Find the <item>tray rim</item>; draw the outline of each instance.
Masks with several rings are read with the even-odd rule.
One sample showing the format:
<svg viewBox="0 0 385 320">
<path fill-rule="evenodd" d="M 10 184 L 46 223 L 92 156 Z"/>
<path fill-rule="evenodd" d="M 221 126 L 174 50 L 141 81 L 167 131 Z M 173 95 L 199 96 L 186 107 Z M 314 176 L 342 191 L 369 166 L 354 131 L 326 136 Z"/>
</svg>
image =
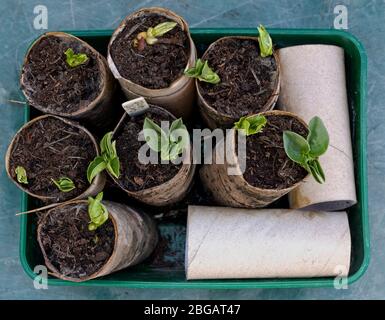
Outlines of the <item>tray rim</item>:
<svg viewBox="0 0 385 320">
<path fill-rule="evenodd" d="M 355 46 L 359 54 L 360 73 L 359 78 L 360 98 L 359 102 L 358 115 L 360 131 L 359 140 L 359 156 L 358 163 L 361 186 L 360 191 L 361 207 L 363 250 L 363 260 L 359 269 L 353 274 L 348 276 L 348 286 L 362 277 L 368 268 L 370 260 L 370 233 L 369 228 L 368 205 L 367 160 L 367 123 L 366 106 L 367 84 L 367 57 L 365 49 L 361 42 L 353 35 L 345 31 L 332 29 L 297 29 L 267 28 L 272 36 L 280 34 L 293 36 L 297 35 L 320 36 L 337 36 L 345 39 Z M 266 289 L 285 288 L 308 288 L 333 287 L 334 278 L 288 278 L 266 279 L 261 278 L 245 279 L 207 280 L 181 281 L 147 281 L 117 280 L 103 280 L 97 279 L 79 283 L 75 283 L 54 278 L 48 280 L 48 285 L 63 286 L 121 287 L 126 288 L 166 288 L 173 289 L 177 288 L 194 289 L 249 289 L 262 288 Z M 257 35 L 256 28 L 190 28 L 191 35 L 213 35 L 217 36 L 234 35 Z M 19 254 L 22 267 L 26 274 L 33 280 L 36 276 L 27 261 L 26 252 L 26 246 L 21 245 L 27 241 L 27 215 L 22 215 L 20 219 Z M 110 36 L 114 30 L 110 29 L 102 30 L 73 30 L 63 31 L 79 37 L 86 36 Z M 21 212 L 26 211 L 28 204 L 28 195 L 23 193 L 21 199 Z M 24 113 L 24 122 L 29 121 L 29 107 L 26 105 Z"/>
</svg>

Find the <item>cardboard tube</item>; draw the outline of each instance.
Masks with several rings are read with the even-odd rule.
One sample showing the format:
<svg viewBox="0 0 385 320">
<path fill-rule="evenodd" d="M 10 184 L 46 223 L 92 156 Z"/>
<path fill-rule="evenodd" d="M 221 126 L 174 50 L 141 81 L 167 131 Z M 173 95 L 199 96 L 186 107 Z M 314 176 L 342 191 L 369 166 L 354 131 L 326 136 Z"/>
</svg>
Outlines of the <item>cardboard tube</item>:
<svg viewBox="0 0 385 320">
<path fill-rule="evenodd" d="M 159 14 L 178 23 L 182 30 L 186 32 L 189 40 L 190 52 L 186 68 L 190 68 L 194 66 L 197 54 L 195 46 L 190 34 L 187 22 L 181 17 L 177 15 L 173 12 L 167 9 L 154 7 L 144 8 L 131 14 L 125 18 L 114 32 L 108 46 L 108 54 L 107 58 L 108 64 L 114 76 L 119 82 L 122 89 L 125 95 L 128 99 L 132 99 L 140 97 L 144 97 L 149 103 L 161 106 L 173 113 L 177 117 L 183 117 L 184 120 L 188 120 L 191 117 L 195 100 L 195 84 L 194 79 L 182 75 L 172 83 L 169 87 L 160 89 L 149 89 L 135 83 L 121 76 L 111 56 L 111 48 L 112 44 L 117 37 L 124 29 L 128 21 L 143 15 L 151 13 Z"/>
<path fill-rule="evenodd" d="M 193 162 L 193 154 L 191 144 L 190 147 L 190 151 L 185 153 L 185 157 L 189 157 L 191 160 L 182 163 L 181 167 L 174 177 L 160 185 L 137 191 L 130 191 L 121 186 L 118 179 L 117 179 L 109 173 L 109 175 L 119 187 L 123 190 L 130 196 L 144 203 L 154 206 L 164 206 L 176 203 L 184 198 L 187 194 L 193 182 L 196 166 Z M 128 114 L 125 113 L 114 130 L 114 137 L 125 122 L 130 120 Z M 158 106 L 149 105 L 150 109 L 158 109 L 165 113 L 168 113 L 173 119 L 177 119 L 173 115 L 165 109 Z"/>
<path fill-rule="evenodd" d="M 101 128 L 106 126 L 110 123 L 108 119 L 113 119 L 113 112 L 114 110 L 112 104 L 115 88 L 116 87 L 114 78 L 108 67 L 106 59 L 97 51 L 86 42 L 72 35 L 62 32 L 47 32 L 38 38 L 30 47 L 25 57 L 20 80 L 21 88 L 29 104 L 44 113 L 48 113 L 72 119 L 85 121 L 90 125 Z M 26 67 L 28 58 L 33 47 L 43 40 L 43 38 L 54 37 L 60 38 L 64 42 L 76 41 L 93 53 L 98 64 L 101 78 L 98 96 L 86 106 L 81 108 L 74 112 L 69 113 L 65 112 L 58 112 L 47 108 L 47 106 L 38 104 L 31 95 L 34 90 L 28 82 L 26 78 Z"/>
<path fill-rule="evenodd" d="M 202 118 L 209 128 L 213 129 L 219 127 L 219 128 L 232 126 L 240 118 L 235 118 L 226 114 L 219 112 L 210 105 L 203 97 L 201 92 L 200 83 L 198 79 L 196 79 L 196 85 L 198 97 L 198 103 L 200 111 Z M 277 65 L 277 77 L 275 85 L 275 88 L 267 102 L 262 107 L 260 111 L 261 112 L 267 111 L 273 109 L 277 101 L 280 89 L 280 66 L 279 57 L 274 50 L 273 55 Z M 220 45 L 223 40 L 234 39 L 250 40 L 258 43 L 258 37 L 240 36 L 231 36 L 227 37 L 223 37 L 217 40 L 210 45 L 205 52 L 202 57 L 203 60 L 205 60 L 209 52 L 215 50 L 215 47 Z"/>
<path fill-rule="evenodd" d="M 213 152 L 213 160 L 212 164 L 204 164 L 200 171 L 200 176 L 204 185 L 212 194 L 217 203 L 225 206 L 245 208 L 257 208 L 264 207 L 283 196 L 300 185 L 302 180 L 284 189 L 267 189 L 256 187 L 248 183 L 243 176 L 236 148 L 236 137 L 235 130 L 232 130 L 229 136 L 217 143 Z M 281 116 L 289 116 L 294 118 L 301 123 L 307 128 L 307 124 L 300 118 L 294 114 L 288 112 L 276 110 L 259 113 L 266 116 L 272 115 Z M 221 155 L 226 154 L 223 163 L 216 159 L 217 154 Z M 231 176 L 229 170 L 233 171 Z"/>
<path fill-rule="evenodd" d="M 7 150 L 5 158 L 5 166 L 8 177 L 17 185 L 17 187 L 31 196 L 39 199 L 47 203 L 57 202 L 55 198 L 49 195 L 45 196 L 40 195 L 32 193 L 23 185 L 17 182 L 15 177 L 15 173 L 11 172 L 10 163 L 11 156 L 13 151 L 17 144 L 21 133 L 27 130 L 32 124 L 43 121 L 49 118 L 54 118 L 64 122 L 69 125 L 76 127 L 80 130 L 86 133 L 92 142 L 95 148 L 96 156 L 100 154 L 99 150 L 99 146 L 94 137 L 86 128 L 82 126 L 78 123 L 67 119 L 52 115 L 44 115 L 35 118 L 22 126 L 15 135 L 12 140 Z M 94 196 L 104 189 L 106 181 L 106 177 L 105 173 L 100 173 L 102 174 L 98 174 L 86 190 L 82 193 L 76 196 L 73 200 L 81 199 L 85 199 L 89 196 Z"/>
<path fill-rule="evenodd" d="M 109 201 L 102 201 L 109 213 L 109 217 L 113 222 L 115 234 L 115 241 L 113 251 L 110 257 L 107 261 L 99 270 L 92 274 L 84 277 L 78 278 L 71 277 L 61 274 L 49 259 L 42 243 L 41 234 L 42 227 L 52 211 L 68 206 L 87 206 L 87 201 L 83 200 L 65 204 L 48 211 L 39 224 L 37 233 L 38 235 L 38 241 L 44 257 L 46 265 L 52 272 L 54 276 L 64 280 L 79 282 L 88 280 L 103 276 L 117 271 L 127 267 L 135 265 L 139 263 L 149 256 L 157 244 L 158 236 L 156 225 L 153 219 L 144 213 L 136 210 L 126 205 Z"/>
<path fill-rule="evenodd" d="M 188 211 L 186 255 L 186 275 L 188 280 L 197 279 L 254 278 L 326 277 L 331 276 L 347 276 L 350 265 L 351 243 L 348 221 L 346 212 L 318 212 L 282 209 L 271 209 L 253 210 L 217 207 L 189 206 Z"/>
<path fill-rule="evenodd" d="M 332 211 L 345 209 L 357 203 L 355 185 L 351 138 L 345 76 L 344 53 L 342 48 L 330 45 L 302 45 L 280 49 L 278 53 L 281 63 L 281 91 L 278 103 L 280 109 L 289 111 L 298 114 L 308 123 L 312 117 L 317 115 L 323 120 L 330 136 L 330 145 L 326 153 L 319 158 L 326 176 L 326 183 L 318 184 L 312 177 L 308 177 L 304 183 L 289 194 L 291 208 L 304 208 L 314 210 L 321 210 Z"/>
</svg>

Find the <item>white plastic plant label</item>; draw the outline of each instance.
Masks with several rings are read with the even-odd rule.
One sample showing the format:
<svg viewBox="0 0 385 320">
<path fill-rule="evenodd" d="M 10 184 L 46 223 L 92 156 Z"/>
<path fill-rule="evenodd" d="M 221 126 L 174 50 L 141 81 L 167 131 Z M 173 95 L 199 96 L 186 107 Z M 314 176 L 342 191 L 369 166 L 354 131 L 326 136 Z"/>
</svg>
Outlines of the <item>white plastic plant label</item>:
<svg viewBox="0 0 385 320">
<path fill-rule="evenodd" d="M 143 97 L 140 97 L 135 99 L 127 101 L 122 104 L 122 106 L 126 113 L 131 116 L 137 116 L 143 114 L 148 108 L 149 110 L 149 106 L 146 101 Z"/>
</svg>

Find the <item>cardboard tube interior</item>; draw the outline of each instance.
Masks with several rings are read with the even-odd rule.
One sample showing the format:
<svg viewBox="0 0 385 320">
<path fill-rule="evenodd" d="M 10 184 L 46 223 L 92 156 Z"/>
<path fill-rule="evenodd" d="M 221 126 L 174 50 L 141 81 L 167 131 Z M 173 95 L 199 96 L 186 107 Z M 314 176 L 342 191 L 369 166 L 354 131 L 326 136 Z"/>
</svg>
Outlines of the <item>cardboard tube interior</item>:
<svg viewBox="0 0 385 320">
<path fill-rule="evenodd" d="M 184 19 L 173 12 L 167 9 L 156 7 L 144 8 L 131 14 L 125 18 L 114 32 L 109 43 L 107 59 L 109 67 L 115 77 L 119 82 L 122 89 L 125 95 L 128 99 L 134 99 L 139 97 L 143 97 L 150 103 L 164 107 L 171 112 L 177 117 L 183 117 L 184 120 L 188 120 L 192 116 L 193 108 L 195 101 L 195 82 L 193 78 L 189 78 L 183 75 L 176 79 L 169 87 L 160 89 L 152 89 L 146 88 L 125 78 L 120 74 L 110 53 L 112 44 L 116 38 L 124 29 L 129 20 L 136 18 L 145 14 L 154 13 L 164 16 L 178 23 L 181 28 L 187 33 L 189 41 L 190 49 L 189 57 L 186 68 L 190 68 L 194 66 L 197 55 L 195 45 L 191 37 L 187 23 Z"/>
<path fill-rule="evenodd" d="M 116 86 L 114 78 L 108 67 L 105 57 L 84 41 L 72 35 L 62 32 L 48 32 L 45 33 L 35 41 L 29 49 L 25 57 L 20 80 L 22 90 L 29 104 L 39 110 L 43 112 L 73 119 L 86 121 L 90 125 L 99 128 L 103 128 L 111 123 L 110 119 L 113 119 L 113 105 L 112 107 L 113 98 Z M 31 94 L 34 90 L 28 82 L 25 73 L 25 69 L 28 57 L 33 47 L 44 39 L 44 38 L 55 37 L 59 38 L 64 42 L 69 42 L 74 41 L 78 42 L 92 52 L 95 56 L 99 69 L 101 81 L 100 82 L 99 93 L 94 100 L 90 101 L 87 105 L 72 113 L 64 112 L 57 112 L 44 105 L 40 105 L 32 98 Z"/>
<path fill-rule="evenodd" d="M 79 282 L 88 280 L 103 276 L 115 272 L 124 268 L 138 264 L 149 256 L 156 246 L 158 239 L 158 233 L 154 220 L 144 213 L 136 210 L 126 205 L 109 201 L 102 201 L 108 211 L 114 225 L 115 235 L 115 242 L 113 251 L 110 257 L 102 267 L 96 272 L 91 275 L 85 276 L 80 278 L 76 278 L 64 275 L 59 272 L 49 259 L 42 244 L 41 237 L 41 228 L 51 211 L 57 208 L 49 210 L 41 221 L 38 228 L 38 241 L 44 257 L 46 265 L 53 273 L 58 278 L 75 282 Z M 75 201 L 64 205 L 71 206 L 83 205 L 87 206 L 87 201 Z"/>
<path fill-rule="evenodd" d="M 266 278 L 318 277 L 345 276 L 349 273 L 351 249 L 351 241 L 348 220 L 346 212 L 318 212 L 282 209 L 265 209 L 253 210 L 222 207 L 188 206 L 188 213 L 185 266 L 187 280 L 198 279 Z"/>
<path fill-rule="evenodd" d="M 291 208 L 304 208 L 314 210 L 323 210 L 330 211 L 346 209 L 357 202 L 356 196 L 348 104 L 346 86 L 344 58 L 344 52 L 341 47 L 329 45 L 302 45 L 280 49 L 278 53 L 281 64 L 281 89 L 278 104 L 280 109 L 298 114 L 307 122 L 316 115 L 322 119 L 329 133 L 330 141 L 329 150 L 319 158 L 325 173 L 326 181 L 323 185 L 318 183 L 311 177 L 307 177 L 306 182 L 288 194 Z"/>
</svg>

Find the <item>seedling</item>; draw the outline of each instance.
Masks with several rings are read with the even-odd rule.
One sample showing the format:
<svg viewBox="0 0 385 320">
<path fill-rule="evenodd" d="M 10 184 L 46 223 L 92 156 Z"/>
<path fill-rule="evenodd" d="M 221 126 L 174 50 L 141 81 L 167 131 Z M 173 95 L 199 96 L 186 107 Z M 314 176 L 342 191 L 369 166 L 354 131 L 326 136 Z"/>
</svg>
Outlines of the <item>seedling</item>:
<svg viewBox="0 0 385 320">
<path fill-rule="evenodd" d="M 18 182 L 24 184 L 28 184 L 27 174 L 25 168 L 21 166 L 17 166 L 15 170 L 16 175 L 17 179 Z"/>
<path fill-rule="evenodd" d="M 88 213 L 90 218 L 90 222 L 88 225 L 88 229 L 89 231 L 93 231 L 95 230 L 102 225 L 108 220 L 108 212 L 106 207 L 102 203 L 103 196 L 103 192 L 100 192 L 95 198 L 95 199 L 91 197 L 88 197 Z"/>
<path fill-rule="evenodd" d="M 258 38 L 260 50 L 261 57 L 265 57 L 269 56 L 273 54 L 273 47 L 272 40 L 269 34 L 263 25 L 259 25 L 258 30 L 259 34 L 259 38 Z"/>
<path fill-rule="evenodd" d="M 62 177 L 60 178 L 61 179 L 55 180 L 51 178 L 52 181 L 60 191 L 65 192 L 69 192 L 76 188 L 73 181 L 70 178 L 66 177 Z"/>
<path fill-rule="evenodd" d="M 90 184 L 93 180 L 100 172 L 106 170 L 113 176 L 118 179 L 120 175 L 120 163 L 119 159 L 117 155 L 116 146 L 116 141 L 112 141 L 113 132 L 109 132 L 105 134 L 100 143 L 101 155 L 96 157 L 89 165 L 87 171 L 87 178 Z"/>
<path fill-rule="evenodd" d="M 148 45 L 152 45 L 154 44 L 159 40 L 157 39 L 173 29 L 177 24 L 176 22 L 168 21 L 169 22 L 164 22 L 159 24 L 154 27 L 149 27 L 146 31 L 138 33 L 136 37 L 133 42 L 133 46 L 136 47 L 143 48 L 144 46 L 144 40 Z"/>
<path fill-rule="evenodd" d="M 234 128 L 236 129 L 243 134 L 247 136 L 255 134 L 261 132 L 265 126 L 267 122 L 267 120 L 265 116 L 261 115 L 254 115 L 250 116 L 245 116 L 240 118 L 239 121 L 234 123 Z"/>
<path fill-rule="evenodd" d="M 194 67 L 188 69 L 184 71 L 184 74 L 188 77 L 196 78 L 200 81 L 208 82 L 209 83 L 216 84 L 220 82 L 220 78 L 218 74 L 213 71 L 208 65 L 208 61 L 203 62 L 201 59 L 197 59 L 195 64 Z"/>
<path fill-rule="evenodd" d="M 74 49 L 69 48 L 64 52 L 66 56 L 66 63 L 72 68 L 74 68 L 86 63 L 89 59 L 87 55 L 83 53 L 81 53 L 75 54 L 73 50 Z"/>
<path fill-rule="evenodd" d="M 319 117 L 313 117 L 309 123 L 309 132 L 306 139 L 294 132 L 290 131 L 284 131 L 283 136 L 284 148 L 287 155 L 291 160 L 297 163 L 307 170 L 314 178 L 319 183 L 325 183 L 325 175 L 319 162 L 318 157 L 325 153 L 329 144 L 329 135 L 322 121 Z"/>
<path fill-rule="evenodd" d="M 156 152 L 159 152 L 162 160 L 175 160 L 185 149 L 189 144 L 189 134 L 186 127 L 183 123 L 182 118 L 173 121 L 167 133 L 150 119 L 146 117 L 144 121 L 143 127 L 143 131 L 146 142 L 150 148 Z"/>
</svg>

